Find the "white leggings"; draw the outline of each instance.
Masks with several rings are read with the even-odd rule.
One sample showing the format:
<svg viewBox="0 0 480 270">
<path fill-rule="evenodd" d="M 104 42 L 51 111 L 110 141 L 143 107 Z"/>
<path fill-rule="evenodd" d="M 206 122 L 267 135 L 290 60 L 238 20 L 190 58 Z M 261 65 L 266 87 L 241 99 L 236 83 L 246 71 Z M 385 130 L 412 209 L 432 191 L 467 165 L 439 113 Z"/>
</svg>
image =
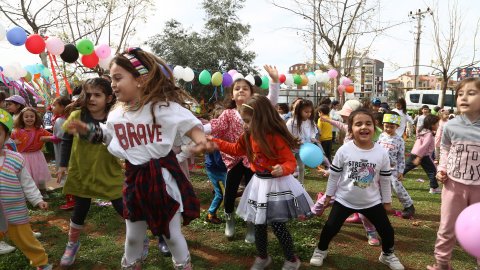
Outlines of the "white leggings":
<svg viewBox="0 0 480 270">
<path fill-rule="evenodd" d="M 131 222 L 130 220 L 126 220 L 126 231 L 125 252 L 126 264 L 132 264 L 141 259 L 143 251 L 146 232 L 148 226 L 147 225 L 146 221 L 141 221 Z M 181 213 L 176 213 L 170 222 L 169 226 L 170 234 L 170 239 L 164 238 L 172 254 L 174 263 L 179 264 L 185 264 L 189 259 L 189 253 L 186 241 L 181 231 Z"/>
</svg>

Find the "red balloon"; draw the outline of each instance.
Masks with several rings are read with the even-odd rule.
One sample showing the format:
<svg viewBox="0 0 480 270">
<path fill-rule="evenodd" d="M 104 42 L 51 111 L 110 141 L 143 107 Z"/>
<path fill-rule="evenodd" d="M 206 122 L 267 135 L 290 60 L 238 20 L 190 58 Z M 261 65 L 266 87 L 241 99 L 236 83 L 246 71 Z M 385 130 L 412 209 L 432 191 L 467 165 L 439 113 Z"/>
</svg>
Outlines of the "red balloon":
<svg viewBox="0 0 480 270">
<path fill-rule="evenodd" d="M 28 51 L 33 54 L 39 54 L 45 51 L 46 44 L 44 40 L 40 35 L 36 34 L 32 34 L 26 39 L 25 46 Z"/>
<path fill-rule="evenodd" d="M 354 91 L 354 86 L 350 85 L 349 85 L 345 87 L 345 92 L 348 93 L 353 93 Z"/>
<path fill-rule="evenodd" d="M 81 58 L 81 60 L 82 64 L 86 67 L 94 69 L 93 68 L 97 65 L 99 61 L 99 57 L 94 53 L 87 55 L 83 55 Z"/>
<path fill-rule="evenodd" d="M 279 77 L 279 81 L 280 83 L 284 83 L 286 80 L 286 76 L 284 74 L 280 74 Z"/>
</svg>

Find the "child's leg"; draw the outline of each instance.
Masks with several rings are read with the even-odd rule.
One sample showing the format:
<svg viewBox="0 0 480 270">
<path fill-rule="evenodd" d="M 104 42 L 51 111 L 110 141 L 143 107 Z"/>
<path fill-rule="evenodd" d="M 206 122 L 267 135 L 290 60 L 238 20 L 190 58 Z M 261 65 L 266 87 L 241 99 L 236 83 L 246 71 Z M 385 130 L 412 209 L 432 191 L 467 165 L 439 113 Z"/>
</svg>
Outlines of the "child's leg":
<svg viewBox="0 0 480 270">
<path fill-rule="evenodd" d="M 436 179 L 436 167 L 431 157 L 432 156 L 424 156 L 421 160 L 421 164 L 420 164 L 424 170 L 427 174 L 429 178 L 430 182 L 430 188 L 434 188 L 435 189 L 439 187 L 438 183 Z"/>
<path fill-rule="evenodd" d="M 297 162 L 298 170 L 298 180 L 303 186 L 304 182 L 305 166 L 303 162 L 300 157 L 299 153 L 296 153 L 295 156 Z"/>
<path fill-rule="evenodd" d="M 17 248 L 21 250 L 27 258 L 31 261 L 31 265 L 35 267 L 39 266 L 43 266 L 48 264 L 48 256 L 45 251 L 42 245 L 34 236 L 30 224 L 26 224 L 16 225 L 9 224 L 9 226 L 7 234 Z"/>
<path fill-rule="evenodd" d="M 228 171 L 225 189 L 224 200 L 224 204 L 225 212 L 229 214 L 233 213 L 234 209 L 235 201 L 240 182 L 245 173 L 244 172 L 246 168 L 243 166 L 242 162 L 241 162 Z"/>
<path fill-rule="evenodd" d="M 367 233 L 371 232 L 375 232 L 376 230 L 375 226 L 373 225 L 371 221 L 362 214 L 360 212 L 359 216 L 365 229 Z"/>
<path fill-rule="evenodd" d="M 127 219 L 126 220 L 126 229 L 125 252 L 124 257 L 122 260 L 122 266 L 126 267 L 127 266 L 133 265 L 140 261 L 142 257 L 144 246 L 144 242 L 147 229 L 147 225 L 146 221 L 139 221 L 133 222 Z"/>
<path fill-rule="evenodd" d="M 407 160 L 405 166 L 405 168 L 403 172 L 403 175 L 405 175 L 410 171 L 416 167 L 417 166 L 413 164 L 413 161 L 416 157 L 416 155 L 412 154 L 411 153 Z"/>
<path fill-rule="evenodd" d="M 187 243 L 184 236 L 181 231 L 181 213 L 176 213 L 172 219 L 169 224 L 170 240 L 164 236 L 164 238 L 171 252 L 173 261 L 175 265 L 187 265 L 190 260 L 190 255 L 188 249 Z"/>
<path fill-rule="evenodd" d="M 392 171 L 391 184 L 393 189 L 396 194 L 398 199 L 404 208 L 407 208 L 413 205 L 413 201 L 411 197 L 403 185 L 398 179 L 397 175 L 398 175 L 396 171 Z"/>
<path fill-rule="evenodd" d="M 456 243 L 455 230 L 455 223 L 458 216 L 468 205 L 468 198 L 466 198 L 464 194 L 468 194 L 473 186 L 467 186 L 451 180 L 447 180 L 444 184 L 441 196 L 441 218 L 436 241 L 434 254 L 437 264 L 444 265 L 448 265 L 451 259 L 453 249 Z M 480 192 L 480 187 L 475 189 L 478 195 Z"/>
<path fill-rule="evenodd" d="M 226 172 L 218 172 L 207 169 L 206 171 L 208 177 L 212 184 L 213 185 L 215 194 L 208 211 L 211 214 L 215 214 L 221 203 L 223 199 L 223 196 L 222 191 L 220 186 L 220 182 L 224 182 L 226 177 Z"/>
<path fill-rule="evenodd" d="M 326 251 L 330 242 L 333 238 L 340 230 L 344 222 L 352 213 L 356 212 L 356 210 L 348 208 L 337 202 L 336 201 L 333 205 L 330 213 L 328 219 L 323 228 L 320 236 L 320 240 L 318 244 L 318 249 L 322 251 Z"/>
<path fill-rule="evenodd" d="M 117 213 L 123 218 L 123 199 L 121 196 L 120 198 L 112 200 L 111 201 L 112 205 Z"/>
<path fill-rule="evenodd" d="M 268 245 L 267 229 L 267 225 L 265 224 L 256 224 L 255 227 L 255 243 L 257 251 L 258 257 L 259 257 L 264 259 L 268 257 L 267 247 Z"/>
<path fill-rule="evenodd" d="M 329 159 L 327 160 L 331 160 L 332 144 L 332 140 L 328 140 L 326 141 L 322 141 L 321 144 L 323 148 L 325 153 L 325 157 Z"/>
<path fill-rule="evenodd" d="M 290 234 L 286 225 L 286 223 L 282 222 L 272 222 L 271 224 L 273 231 L 277 238 L 283 250 L 284 254 L 285 257 L 287 261 L 295 262 L 296 258 L 294 253 L 294 249 L 293 240 Z"/>
<path fill-rule="evenodd" d="M 378 205 L 365 209 L 360 210 L 361 213 L 371 221 L 377 230 L 382 240 L 382 250 L 384 254 L 389 255 L 394 252 L 394 231 L 389 220 L 386 212 L 382 204 L 378 204 Z"/>
</svg>

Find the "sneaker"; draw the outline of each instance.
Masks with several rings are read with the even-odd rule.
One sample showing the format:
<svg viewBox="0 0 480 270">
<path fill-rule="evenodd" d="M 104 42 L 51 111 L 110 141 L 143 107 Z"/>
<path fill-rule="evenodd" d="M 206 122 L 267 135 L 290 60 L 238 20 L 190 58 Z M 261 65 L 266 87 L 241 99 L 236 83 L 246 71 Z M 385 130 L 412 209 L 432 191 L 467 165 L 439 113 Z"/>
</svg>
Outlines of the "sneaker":
<svg viewBox="0 0 480 270">
<path fill-rule="evenodd" d="M 345 222 L 348 223 L 357 223 L 359 224 L 363 222 L 361 220 L 358 213 L 354 213 L 353 215 L 348 218 L 347 218 Z"/>
<path fill-rule="evenodd" d="M 379 242 L 378 236 L 376 232 L 377 231 L 372 231 L 374 232 L 367 232 L 368 244 L 371 246 L 379 246 L 380 244 L 380 240 Z"/>
<path fill-rule="evenodd" d="M 263 259 L 262 258 L 257 256 L 254 262 L 254 263 L 250 269 L 251 270 L 262 270 L 269 266 L 272 262 L 272 260 L 270 256 L 267 256 L 267 258 Z"/>
<path fill-rule="evenodd" d="M 324 259 L 327 257 L 328 251 L 322 251 L 317 248 L 319 247 L 316 247 L 312 256 L 310 260 L 310 265 L 315 266 L 322 266 L 323 264 Z"/>
<path fill-rule="evenodd" d="M 442 192 L 440 187 L 436 187 L 438 188 L 430 188 L 429 193 L 432 194 L 441 194 Z"/>
<path fill-rule="evenodd" d="M 225 213 L 226 223 L 225 232 L 225 236 L 228 238 L 230 238 L 234 236 L 235 230 L 235 222 L 234 215 L 232 212 L 231 214 Z"/>
<path fill-rule="evenodd" d="M 160 252 L 164 257 L 170 257 L 171 255 L 171 253 L 168 246 L 162 236 L 159 237 L 158 245 Z"/>
<path fill-rule="evenodd" d="M 405 219 L 409 219 L 413 217 L 415 213 L 415 208 L 413 204 L 410 206 L 405 208 L 402 212 L 401 216 Z"/>
<path fill-rule="evenodd" d="M 255 225 L 253 223 L 249 222 L 247 222 L 247 231 L 245 239 L 245 242 L 251 244 L 255 243 Z"/>
<path fill-rule="evenodd" d="M 148 235 L 145 235 L 143 246 L 143 248 L 141 260 L 144 261 L 145 261 L 148 256 L 149 252 L 149 240 Z"/>
<path fill-rule="evenodd" d="M 190 256 L 189 255 L 186 262 L 182 264 L 183 263 L 176 263 L 174 259 L 172 259 L 174 265 L 174 269 L 177 270 L 191 270 L 193 269 L 193 265 L 192 265 Z"/>
<path fill-rule="evenodd" d="M 16 248 L 12 246 L 11 246 L 5 242 L 4 241 L 0 241 L 0 254 L 7 254 L 13 252 Z"/>
<path fill-rule="evenodd" d="M 293 262 L 286 260 L 283 265 L 282 270 L 298 270 L 300 268 L 301 264 L 301 262 L 297 256 L 295 262 Z"/>
<path fill-rule="evenodd" d="M 59 207 L 60 210 L 70 210 L 74 208 L 75 204 L 75 202 L 74 201 L 70 201 L 60 206 Z"/>
<path fill-rule="evenodd" d="M 46 265 L 37 267 L 36 269 L 39 270 L 52 270 L 53 268 L 54 267 L 50 264 L 48 264 Z"/>
<path fill-rule="evenodd" d="M 34 237 L 37 238 L 41 237 L 42 234 L 39 232 L 33 232 Z"/>
<path fill-rule="evenodd" d="M 76 255 L 78 251 L 80 246 L 80 242 L 76 242 L 76 243 L 68 241 L 65 251 L 61 259 L 60 264 L 62 266 L 70 266 L 74 263 Z"/>
<path fill-rule="evenodd" d="M 208 213 L 206 219 L 207 222 L 214 224 L 220 224 L 224 221 L 222 220 L 215 215 L 217 214 L 212 214 Z"/>
<path fill-rule="evenodd" d="M 395 255 L 394 253 L 391 254 L 387 256 L 382 252 L 379 258 L 379 261 L 384 264 L 388 266 L 390 269 L 395 270 L 403 270 L 405 269 L 403 265 L 401 264 L 399 260 Z"/>
<path fill-rule="evenodd" d="M 429 266 L 431 265 L 427 266 L 427 270 L 452 270 L 451 266 L 449 265 L 443 265 L 435 264 L 431 266 Z M 477 267 L 478 270 L 480 267 Z"/>
</svg>

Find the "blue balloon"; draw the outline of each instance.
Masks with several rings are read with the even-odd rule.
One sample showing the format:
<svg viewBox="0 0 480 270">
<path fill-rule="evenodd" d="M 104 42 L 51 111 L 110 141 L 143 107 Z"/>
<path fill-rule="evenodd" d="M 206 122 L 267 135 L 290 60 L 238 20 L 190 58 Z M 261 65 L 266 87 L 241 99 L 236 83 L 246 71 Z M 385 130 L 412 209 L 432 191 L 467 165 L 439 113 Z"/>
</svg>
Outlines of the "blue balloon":
<svg viewBox="0 0 480 270">
<path fill-rule="evenodd" d="M 300 158 L 305 165 L 311 168 L 315 168 L 321 164 L 324 158 L 323 151 L 316 145 L 312 143 L 305 143 L 300 146 L 299 154 Z"/>
<path fill-rule="evenodd" d="M 4 71 L 3 70 L 3 67 L 1 65 L 0 67 L 0 72 Z"/>
<path fill-rule="evenodd" d="M 7 35 L 7 40 L 13 45 L 17 46 L 21 46 L 25 44 L 27 37 L 27 35 L 24 29 L 20 27 L 16 26 L 7 31 L 6 37 Z"/>
</svg>

